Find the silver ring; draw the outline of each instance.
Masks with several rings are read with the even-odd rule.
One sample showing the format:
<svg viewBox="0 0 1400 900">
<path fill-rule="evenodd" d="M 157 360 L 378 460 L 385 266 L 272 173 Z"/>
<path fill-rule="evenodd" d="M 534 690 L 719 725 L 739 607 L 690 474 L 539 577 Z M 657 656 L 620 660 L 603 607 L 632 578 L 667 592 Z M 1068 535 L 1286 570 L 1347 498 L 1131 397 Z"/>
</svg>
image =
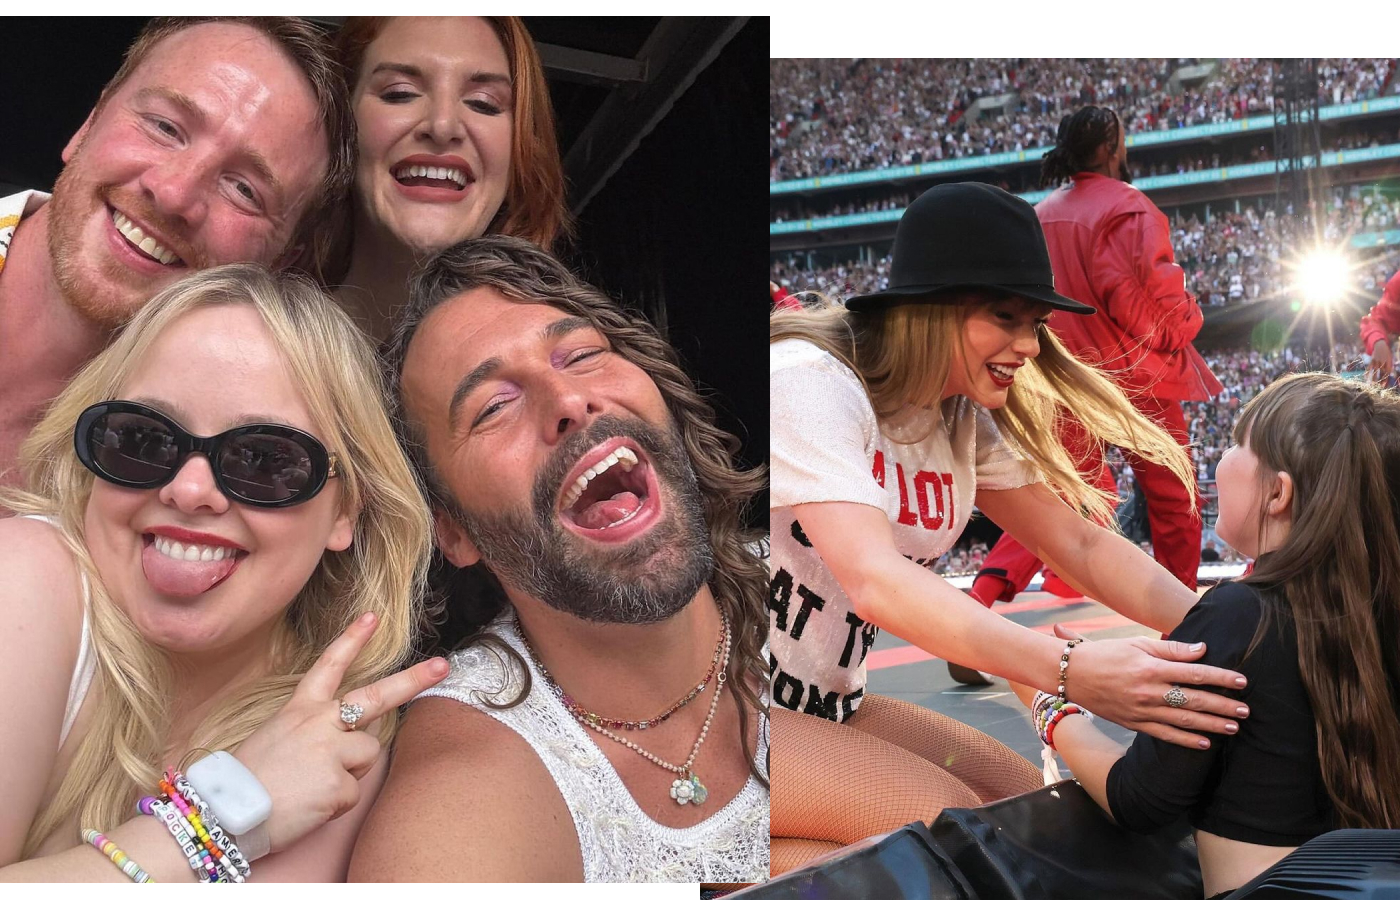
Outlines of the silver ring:
<svg viewBox="0 0 1400 900">
<path fill-rule="evenodd" d="M 364 711 L 363 707 L 359 704 L 346 702 L 341 700 L 339 714 L 342 722 L 349 726 L 349 730 L 355 730 L 356 723 L 363 717 Z"/>
<path fill-rule="evenodd" d="M 1187 704 L 1188 700 L 1187 694 L 1178 686 L 1174 685 L 1163 695 L 1166 704 L 1174 708 L 1182 708 Z"/>
</svg>

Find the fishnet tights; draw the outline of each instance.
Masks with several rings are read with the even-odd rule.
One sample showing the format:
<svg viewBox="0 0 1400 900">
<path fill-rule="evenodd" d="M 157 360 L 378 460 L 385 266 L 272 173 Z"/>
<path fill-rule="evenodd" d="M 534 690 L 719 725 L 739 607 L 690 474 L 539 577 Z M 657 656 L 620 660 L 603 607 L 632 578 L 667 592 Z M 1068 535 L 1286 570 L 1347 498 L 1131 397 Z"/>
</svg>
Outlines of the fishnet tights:
<svg viewBox="0 0 1400 900">
<path fill-rule="evenodd" d="M 789 838 L 781 838 L 774 836 L 770 842 L 770 875 L 775 876 L 807 864 L 821 855 L 841 848 L 841 845 L 834 842 Z"/>
<path fill-rule="evenodd" d="M 771 833 L 773 837 L 772 872 L 777 875 L 831 849 L 831 842 L 842 846 L 919 821 L 931 822 L 944 807 L 971 807 L 1038 788 L 1042 780 L 1038 769 L 1003 744 L 963 723 L 909 703 L 877 695 L 867 695 L 847 725 L 777 708 L 771 714 Z"/>
</svg>

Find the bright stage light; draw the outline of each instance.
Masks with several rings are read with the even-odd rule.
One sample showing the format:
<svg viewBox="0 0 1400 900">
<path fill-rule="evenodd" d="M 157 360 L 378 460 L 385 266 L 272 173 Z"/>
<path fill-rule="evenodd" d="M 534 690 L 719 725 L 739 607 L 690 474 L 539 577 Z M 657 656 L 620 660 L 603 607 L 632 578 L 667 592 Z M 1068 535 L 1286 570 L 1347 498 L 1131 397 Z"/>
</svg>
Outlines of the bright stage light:
<svg viewBox="0 0 1400 900">
<path fill-rule="evenodd" d="M 1351 267 L 1347 261 L 1340 253 L 1330 250 L 1316 250 L 1304 257 L 1297 265 L 1295 285 L 1306 302 L 1312 305 L 1330 306 L 1346 294 L 1350 287 Z"/>
</svg>

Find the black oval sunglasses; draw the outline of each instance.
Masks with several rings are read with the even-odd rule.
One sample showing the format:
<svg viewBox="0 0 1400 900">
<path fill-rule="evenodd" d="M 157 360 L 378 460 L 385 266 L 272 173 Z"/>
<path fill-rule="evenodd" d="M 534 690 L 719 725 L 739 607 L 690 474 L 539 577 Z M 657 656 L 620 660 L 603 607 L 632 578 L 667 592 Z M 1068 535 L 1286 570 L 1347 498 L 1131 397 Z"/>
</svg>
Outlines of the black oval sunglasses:
<svg viewBox="0 0 1400 900">
<path fill-rule="evenodd" d="M 329 478 L 337 477 L 337 461 L 313 435 L 289 426 L 272 423 L 243 425 L 210 437 L 195 436 L 164 414 L 143 404 L 125 401 L 109 401 L 91 405 L 80 415 L 74 433 L 74 445 L 79 460 L 96 475 L 113 484 L 138 489 L 158 488 L 170 482 L 191 453 L 202 453 L 209 460 L 216 485 L 226 497 L 254 507 L 288 507 L 314 499 Z"/>
</svg>

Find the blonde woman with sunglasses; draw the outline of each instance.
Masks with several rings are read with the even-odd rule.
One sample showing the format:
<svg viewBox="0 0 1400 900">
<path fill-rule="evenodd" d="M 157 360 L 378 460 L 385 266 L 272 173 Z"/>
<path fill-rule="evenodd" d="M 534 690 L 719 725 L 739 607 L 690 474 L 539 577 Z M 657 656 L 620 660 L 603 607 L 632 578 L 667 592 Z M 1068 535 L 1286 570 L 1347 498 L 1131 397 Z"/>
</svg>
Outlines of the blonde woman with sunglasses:
<svg viewBox="0 0 1400 900">
<path fill-rule="evenodd" d="M 343 880 L 353 842 L 383 779 L 396 708 L 447 673 L 442 659 L 399 671 L 407 660 L 430 543 L 428 513 L 384 411 L 373 351 L 345 314 L 312 286 L 247 264 L 200 272 L 162 292 L 60 395 L 21 450 L 27 489 L 6 499 L 22 516 L 0 521 L 0 614 L 14 625 L 0 637 L 0 684 L 7 686 L 7 726 L 0 734 L 0 881 Z"/>
</svg>

